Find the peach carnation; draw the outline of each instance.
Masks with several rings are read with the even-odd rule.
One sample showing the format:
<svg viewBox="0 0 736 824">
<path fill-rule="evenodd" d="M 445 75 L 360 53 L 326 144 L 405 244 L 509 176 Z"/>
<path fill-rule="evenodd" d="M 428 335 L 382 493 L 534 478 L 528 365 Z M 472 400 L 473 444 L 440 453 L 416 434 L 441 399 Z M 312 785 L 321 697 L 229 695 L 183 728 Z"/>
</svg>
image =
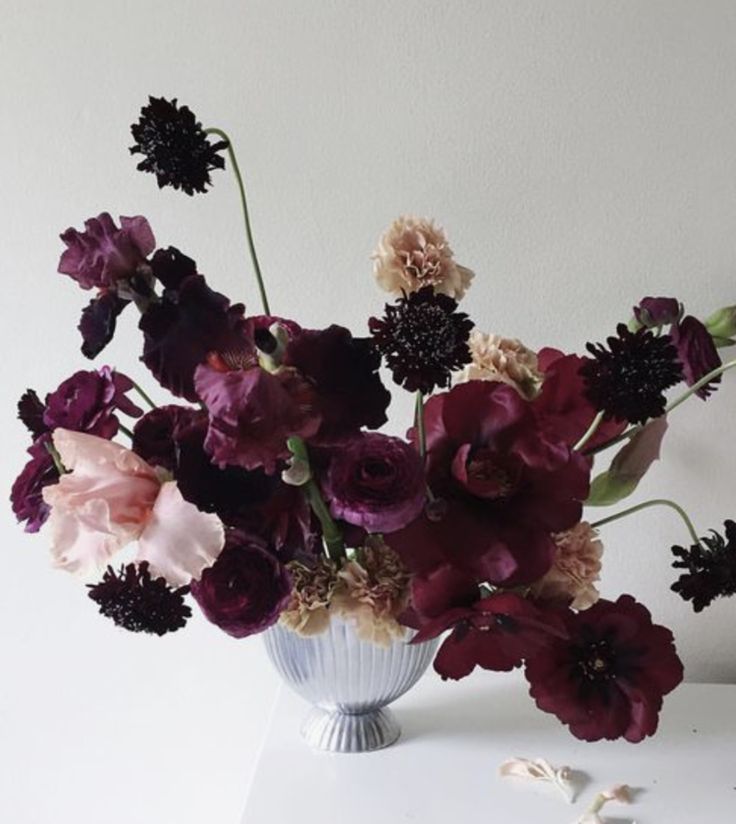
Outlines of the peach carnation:
<svg viewBox="0 0 736 824">
<path fill-rule="evenodd" d="M 600 597 L 594 583 L 600 579 L 601 561 L 603 546 L 596 531 L 586 522 L 581 522 L 569 530 L 554 536 L 557 552 L 552 568 L 532 587 L 531 592 L 538 599 L 548 602 L 568 605 L 577 610 L 585 610 L 592 606 Z"/>
<path fill-rule="evenodd" d="M 403 292 L 412 293 L 428 285 L 433 286 L 435 292 L 447 295 L 457 300 L 463 297 L 474 275 L 472 271 L 456 263 L 444 232 L 431 221 L 413 217 L 401 217 L 394 222 L 380 239 L 377 250 L 373 255 L 375 276 L 378 283 L 385 291 L 398 295 Z"/>
<path fill-rule="evenodd" d="M 319 557 L 315 565 L 309 566 L 297 561 L 293 561 L 287 564 L 293 587 L 290 600 L 280 616 L 280 623 L 300 636 L 307 637 L 319 634 L 327 629 L 330 619 L 329 607 L 338 582 L 336 566 L 326 558 Z"/>
<path fill-rule="evenodd" d="M 531 400 L 538 394 L 543 378 L 538 366 L 537 355 L 518 340 L 493 334 L 485 334 L 475 328 L 470 334 L 468 345 L 471 352 L 472 362 L 453 375 L 453 384 L 464 383 L 473 380 L 482 380 L 503 382 L 515 388 L 522 397 Z"/>
</svg>

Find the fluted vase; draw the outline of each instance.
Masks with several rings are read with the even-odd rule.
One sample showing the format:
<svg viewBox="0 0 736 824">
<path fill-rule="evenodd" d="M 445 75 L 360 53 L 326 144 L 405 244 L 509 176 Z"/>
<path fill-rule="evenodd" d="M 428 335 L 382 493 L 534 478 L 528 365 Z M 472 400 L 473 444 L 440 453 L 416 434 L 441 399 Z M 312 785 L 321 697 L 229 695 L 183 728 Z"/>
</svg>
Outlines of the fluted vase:
<svg viewBox="0 0 736 824">
<path fill-rule="evenodd" d="M 436 640 L 413 645 L 406 640 L 395 640 L 386 648 L 358 638 L 351 622 L 333 617 L 326 632 L 310 637 L 303 637 L 277 624 L 264 634 L 266 649 L 275 667 L 288 686 L 313 705 L 302 726 L 302 736 L 312 748 L 338 753 L 355 753 L 372 751 L 392 745 L 400 737 L 400 726 L 389 705 L 413 686 L 428 668 L 437 646 Z"/>
</svg>

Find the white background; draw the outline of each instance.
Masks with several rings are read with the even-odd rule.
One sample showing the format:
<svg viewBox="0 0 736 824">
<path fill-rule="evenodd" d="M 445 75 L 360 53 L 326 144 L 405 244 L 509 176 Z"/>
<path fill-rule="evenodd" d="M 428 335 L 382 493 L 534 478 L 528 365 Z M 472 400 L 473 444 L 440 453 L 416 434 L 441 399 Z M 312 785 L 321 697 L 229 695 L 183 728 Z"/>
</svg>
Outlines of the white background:
<svg viewBox="0 0 736 824">
<path fill-rule="evenodd" d="M 1 480 L 6 491 L 23 464 L 26 435 L 15 418 L 15 400 L 28 385 L 44 393 L 86 363 L 78 352 L 77 315 L 89 296 L 56 272 L 62 230 L 100 212 L 148 216 L 160 245 L 174 244 L 195 258 L 214 286 L 258 310 L 242 235 L 236 190 L 229 174 L 217 173 L 213 191 L 193 198 L 156 187 L 153 177 L 135 172 L 128 131 L 148 93 L 180 97 L 204 122 L 230 131 L 247 177 L 257 241 L 274 311 L 314 327 L 338 321 L 361 333 L 384 299 L 372 282 L 369 255 L 382 228 L 404 211 L 435 217 L 446 227 L 459 261 L 478 272 L 464 307 L 484 329 L 520 337 L 528 344 L 582 351 L 585 341 L 608 335 L 642 294 L 675 294 L 697 315 L 736 300 L 736 8 L 730 0 L 622 2 L 581 0 L 327 1 L 329 0 L 0 1 L 0 275 L 2 287 Z M 98 617 L 77 581 L 49 568 L 45 536 L 24 536 L 6 506 L 1 509 L 2 583 L 0 590 L 0 808 L 26 795 L 29 810 L 12 824 L 59 822 L 167 822 L 173 799 L 204 821 L 214 809 L 197 776 L 219 771 L 222 809 L 239 805 L 276 684 L 257 640 L 235 642 L 198 618 L 183 632 L 162 640 L 127 635 Z M 674 627 L 690 680 L 736 681 L 735 601 L 719 603 L 697 617 L 670 592 L 669 546 L 687 537 L 671 513 L 651 511 L 606 529 L 605 595 L 628 591 L 645 600 L 658 620 Z M 673 416 L 664 456 L 637 497 L 670 496 L 689 508 L 701 532 L 736 514 L 733 421 L 736 381 L 733 375 L 712 402 L 692 401 Z M 152 386 L 138 359 L 140 342 L 131 310 L 103 359 Z M 137 768 L 137 757 L 155 742 L 167 742 L 159 773 Z M 91 787 L 107 795 L 109 810 L 90 809 L 82 801 Z M 406 398 L 396 403 L 392 431 L 405 429 L 410 405 Z"/>
</svg>

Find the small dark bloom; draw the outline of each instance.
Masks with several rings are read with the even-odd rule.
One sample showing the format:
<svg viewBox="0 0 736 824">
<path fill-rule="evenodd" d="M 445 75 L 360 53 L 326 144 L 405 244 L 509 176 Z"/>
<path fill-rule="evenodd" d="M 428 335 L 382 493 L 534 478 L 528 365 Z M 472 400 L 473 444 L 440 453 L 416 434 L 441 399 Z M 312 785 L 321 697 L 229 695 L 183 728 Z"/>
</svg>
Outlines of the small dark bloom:
<svg viewBox="0 0 736 824">
<path fill-rule="evenodd" d="M 691 601 L 695 612 L 701 611 L 719 597 L 727 597 L 736 594 L 736 522 L 729 520 L 725 522 L 725 538 L 713 530 L 711 536 L 702 538 L 700 543 L 686 548 L 676 546 L 671 549 L 677 559 L 673 563 L 674 568 L 687 570 L 670 588 L 687 601 Z"/>
<path fill-rule="evenodd" d="M 109 565 L 100 583 L 89 586 L 89 597 L 99 605 L 99 612 L 106 617 L 111 618 L 116 625 L 132 632 L 145 632 L 161 636 L 184 627 L 191 614 L 191 608 L 185 604 L 184 596 L 189 591 L 189 587 L 172 588 L 163 577 L 152 579 L 147 561 L 138 565 L 132 564 L 121 567 L 117 573 Z"/>
<path fill-rule="evenodd" d="M 18 418 L 22 421 L 34 438 L 36 438 L 48 431 L 48 427 L 43 419 L 45 410 L 45 406 L 38 396 L 34 389 L 28 389 L 20 398 L 17 405 L 18 413 Z"/>
<path fill-rule="evenodd" d="M 159 188 L 169 185 L 192 196 L 195 191 L 204 193 L 211 184 L 210 170 L 225 168 L 224 158 L 218 152 L 229 147 L 224 139 L 211 144 L 201 124 L 187 106 L 178 107 L 176 98 L 170 100 L 149 96 L 149 104 L 142 108 L 139 121 L 131 127 L 132 136 L 136 142 L 130 149 L 131 154 L 140 154 L 144 157 L 137 166 L 138 170 L 155 173 Z"/>
<path fill-rule="evenodd" d="M 459 369 L 471 361 L 471 353 L 467 342 L 473 325 L 467 314 L 457 311 L 457 301 L 443 294 L 436 294 L 431 286 L 398 299 L 394 305 L 386 305 L 384 319 L 370 318 L 369 327 L 377 347 L 386 360 L 387 365 L 392 372 L 395 382 L 409 390 L 430 394 L 435 388 L 449 386 L 452 372 Z"/>
<path fill-rule="evenodd" d="M 677 326 L 673 326 L 671 332 L 673 341 L 683 368 L 686 383 L 691 386 L 711 372 L 721 366 L 722 362 L 712 337 L 706 326 L 693 316 L 686 316 Z M 720 375 L 695 392 L 701 399 L 707 399 L 721 381 Z"/>
<path fill-rule="evenodd" d="M 682 681 L 683 667 L 675 649 L 672 633 L 664 627 L 654 624 L 647 609 L 628 595 L 623 595 L 615 602 L 601 600 L 587 610 L 563 613 L 567 637 L 550 636 L 547 641 L 526 663 L 526 677 L 530 684 L 530 694 L 541 710 L 555 714 L 578 738 L 588 741 L 623 738 L 634 744 L 655 733 L 664 697 Z"/>
<path fill-rule="evenodd" d="M 594 358 L 587 358 L 580 369 L 585 385 L 585 395 L 595 408 L 604 412 L 607 419 L 625 420 L 633 424 L 643 424 L 646 420 L 664 415 L 666 400 L 663 392 L 683 380 L 683 370 L 678 357 L 678 353 L 669 335 L 658 336 L 643 328 L 633 333 L 621 323 L 617 328 L 617 336 L 607 338 L 608 348 L 601 344 L 587 344 L 587 348 Z"/>
<path fill-rule="evenodd" d="M 59 481 L 59 474 L 48 448 L 50 436 L 46 434 L 40 436 L 28 450 L 31 457 L 13 484 L 11 492 L 11 502 L 13 511 L 18 521 L 26 523 L 25 532 L 37 532 L 49 516 L 50 508 L 43 499 L 43 488 Z"/>
<path fill-rule="evenodd" d="M 677 323 L 682 314 L 682 305 L 676 298 L 658 297 L 644 297 L 638 306 L 634 307 L 634 316 L 641 325 L 648 328 L 658 327 Z"/>
<path fill-rule="evenodd" d="M 212 567 L 205 570 L 199 582 L 192 582 L 192 594 L 207 618 L 233 637 L 240 638 L 263 631 L 276 622 L 290 599 L 291 583 L 286 567 L 270 554 L 264 542 L 239 530 L 231 530 L 227 535 L 225 547 Z"/>
<path fill-rule="evenodd" d="M 358 431 L 362 427 L 377 429 L 387 421 L 386 410 L 390 402 L 390 394 L 383 385 L 378 372 L 381 358 L 370 339 L 353 337 L 348 329 L 337 325 L 332 325 L 323 330 L 292 330 L 290 326 L 285 327 L 291 337 L 284 356 L 284 364 L 294 367 L 315 389 L 315 406 L 323 420 L 316 437 L 323 443 L 335 442 Z"/>
<path fill-rule="evenodd" d="M 119 297 L 115 291 L 103 291 L 84 308 L 77 328 L 82 336 L 81 354 L 92 360 L 104 349 L 114 336 L 118 317 L 130 301 Z"/>
</svg>

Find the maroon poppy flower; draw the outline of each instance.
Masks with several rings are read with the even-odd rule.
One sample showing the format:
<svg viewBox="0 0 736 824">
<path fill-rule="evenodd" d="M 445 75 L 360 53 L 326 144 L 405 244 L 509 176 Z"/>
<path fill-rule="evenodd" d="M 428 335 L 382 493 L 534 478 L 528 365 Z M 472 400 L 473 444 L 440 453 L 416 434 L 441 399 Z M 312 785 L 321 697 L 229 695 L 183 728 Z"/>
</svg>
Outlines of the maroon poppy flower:
<svg viewBox="0 0 736 824">
<path fill-rule="evenodd" d="M 692 316 L 686 316 L 680 323 L 672 327 L 671 336 L 683 369 L 686 382 L 690 387 L 710 372 L 719 367 L 722 362 L 710 332 L 699 320 Z M 718 376 L 696 392 L 699 398 L 707 399 L 721 381 L 722 377 Z"/>
<path fill-rule="evenodd" d="M 264 542 L 239 530 L 231 530 L 226 537 L 226 545 L 213 566 L 203 571 L 200 582 L 192 581 L 191 593 L 208 619 L 233 637 L 242 638 L 262 631 L 275 623 L 290 597 L 291 585 L 287 570 L 267 550 Z"/>
<path fill-rule="evenodd" d="M 526 663 L 526 676 L 531 686 L 530 693 L 541 710 L 555 714 L 578 738 L 588 741 L 623 738 L 635 744 L 656 731 L 663 698 L 682 681 L 683 666 L 676 653 L 671 632 L 664 627 L 652 623 L 650 612 L 630 596 L 624 594 L 615 602 L 601 600 L 589 609 L 578 613 L 570 612 L 563 614 L 569 638 L 552 638 Z"/>
<path fill-rule="evenodd" d="M 423 624 L 413 641 L 417 643 L 435 637 L 452 627 L 452 632 L 443 642 L 435 659 L 434 668 L 443 678 L 460 679 L 470 674 L 476 666 L 493 671 L 509 671 L 521 665 L 524 659 L 544 646 L 551 637 L 564 638 L 566 634 L 563 623 L 557 615 L 543 611 L 529 601 L 514 593 L 492 594 L 475 602 L 472 606 L 455 608 Z"/>
<path fill-rule="evenodd" d="M 51 437 L 47 434 L 39 437 L 28 450 L 31 457 L 13 484 L 10 497 L 12 508 L 19 523 L 25 522 L 25 532 L 35 533 L 39 530 L 48 517 L 50 509 L 43 499 L 42 494 L 44 487 L 59 482 L 59 473 L 47 448 Z"/>
<path fill-rule="evenodd" d="M 682 314 L 682 304 L 676 298 L 656 297 L 644 297 L 638 306 L 634 307 L 634 315 L 637 321 L 643 326 L 650 328 L 658 327 L 677 323 Z"/>
<path fill-rule="evenodd" d="M 581 519 L 582 503 L 589 490 L 589 461 L 545 429 L 535 413 L 535 406 L 518 395 L 513 388 L 496 382 L 472 381 L 430 399 L 425 408 L 428 483 L 436 503 L 410 525 L 387 539 L 411 570 L 422 575 L 445 561 L 476 576 L 479 580 L 499 584 L 525 584 L 539 579 L 550 567 L 556 550 L 552 534 L 571 527 Z"/>
<path fill-rule="evenodd" d="M 314 387 L 316 408 L 323 420 L 316 437 L 323 443 L 333 443 L 356 432 L 362 427 L 377 429 L 387 421 L 386 410 L 390 401 L 390 394 L 383 385 L 379 376 L 380 356 L 369 339 L 351 337 L 350 331 L 335 324 L 324 330 L 306 330 L 289 341 L 283 364 L 292 366 Z"/>
<path fill-rule="evenodd" d="M 84 289 L 109 289 L 133 277 L 155 248 L 155 239 L 147 220 L 142 217 L 120 217 L 120 227 L 116 226 L 109 213 L 103 212 L 96 218 L 85 220 L 85 232 L 80 232 L 70 227 L 60 237 L 67 247 L 61 257 L 58 271 L 71 277 Z"/>
<path fill-rule="evenodd" d="M 197 274 L 195 262 L 174 248 L 157 251 L 151 262 L 154 275 L 165 287 L 161 300 L 150 304 L 142 316 L 139 325 L 144 334 L 144 349 L 142 359 L 162 386 L 178 396 L 195 402 L 198 398 L 194 385 L 194 370 L 213 352 L 219 353 L 221 357 L 237 363 L 255 363 L 256 357 L 249 326 L 244 316 L 243 304 L 231 305 L 227 297 L 209 288 L 203 276 Z"/>
<path fill-rule="evenodd" d="M 314 408 L 312 390 L 293 369 L 284 369 L 276 373 L 270 373 L 258 367 L 229 370 L 220 360 L 213 360 L 211 364 L 198 366 L 195 375 L 196 390 L 209 412 L 209 429 L 204 446 L 217 466 L 224 467 L 229 465 L 252 469 L 263 467 L 269 475 L 276 471 L 278 462 L 287 459 L 290 454 L 286 440 L 292 436 L 307 438 L 315 434 L 320 426 L 320 419 Z"/>
<path fill-rule="evenodd" d="M 419 514 L 425 501 L 426 487 L 422 462 L 416 449 L 402 440 L 377 433 L 360 433 L 329 451 L 328 467 L 321 483 L 333 516 L 375 533 L 393 532 L 405 526 Z"/>
</svg>

